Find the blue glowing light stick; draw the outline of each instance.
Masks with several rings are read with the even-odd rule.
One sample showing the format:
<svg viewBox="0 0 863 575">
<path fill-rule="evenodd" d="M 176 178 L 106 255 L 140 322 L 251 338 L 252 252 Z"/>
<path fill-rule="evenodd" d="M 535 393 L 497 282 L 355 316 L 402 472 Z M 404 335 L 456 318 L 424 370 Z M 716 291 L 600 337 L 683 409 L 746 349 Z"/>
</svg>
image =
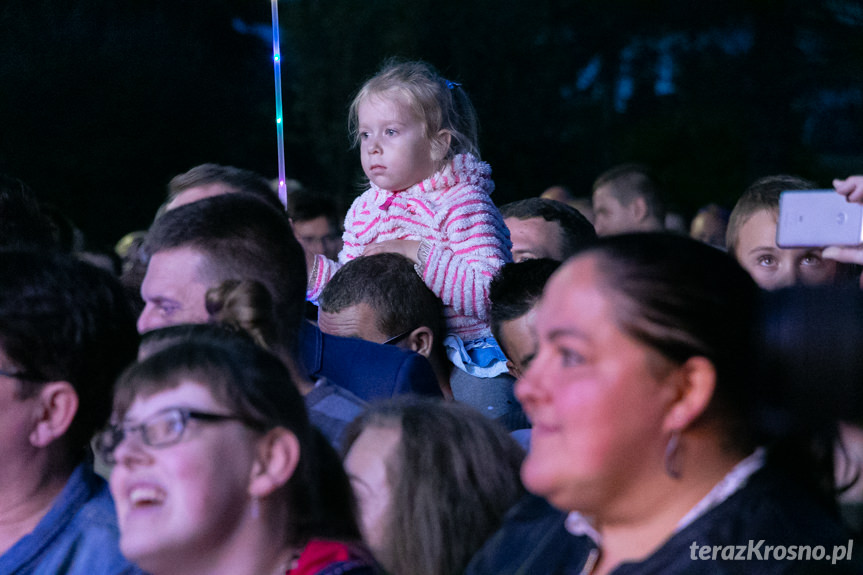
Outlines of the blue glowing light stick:
<svg viewBox="0 0 863 575">
<path fill-rule="evenodd" d="M 279 177 L 278 192 L 279 198 L 283 205 L 287 208 L 287 193 L 285 167 L 282 100 L 281 87 L 281 65 L 279 32 L 278 11 L 278 0 L 271 0 L 273 43 L 273 53 L 275 84 L 278 161 Z"/>
</svg>

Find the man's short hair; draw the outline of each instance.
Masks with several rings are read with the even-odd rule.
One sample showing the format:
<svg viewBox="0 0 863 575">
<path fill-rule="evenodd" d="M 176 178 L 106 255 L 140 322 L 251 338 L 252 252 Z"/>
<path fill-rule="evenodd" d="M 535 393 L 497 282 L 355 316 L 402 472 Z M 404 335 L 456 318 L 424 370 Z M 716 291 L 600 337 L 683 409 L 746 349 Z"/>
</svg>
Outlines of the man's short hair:
<svg viewBox="0 0 863 575">
<path fill-rule="evenodd" d="M 179 248 L 191 248 L 202 254 L 205 260 L 200 273 L 212 288 L 228 280 L 255 280 L 265 286 L 272 296 L 275 316 L 279 322 L 279 341 L 295 353 L 303 315 L 307 278 L 304 252 L 295 237 L 286 218 L 262 202 L 243 194 L 225 194 L 194 202 L 169 211 L 155 221 L 149 231 L 141 250 L 147 260 L 160 251 Z"/>
<path fill-rule="evenodd" d="M 586 217 L 576 209 L 559 201 L 541 198 L 528 198 L 503 205 L 500 209 L 503 219 L 512 218 L 524 220 L 540 217 L 547 221 L 557 223 L 560 229 L 560 243 L 564 260 L 581 247 L 595 242 L 597 237 L 594 227 Z"/>
<path fill-rule="evenodd" d="M 666 208 L 658 178 L 648 166 L 636 163 L 628 163 L 616 166 L 599 175 L 593 185 L 593 192 L 603 186 L 609 185 L 613 197 L 622 205 L 626 206 L 639 197 L 644 199 L 648 215 L 664 224 Z"/>
<path fill-rule="evenodd" d="M 234 192 L 243 193 L 255 196 L 281 212 L 285 210 L 269 181 L 258 173 L 244 169 L 211 163 L 206 163 L 194 167 L 187 171 L 172 178 L 168 185 L 168 204 L 172 201 L 182 192 L 191 188 L 216 184 L 222 184 Z"/>
<path fill-rule="evenodd" d="M 817 189 L 815 183 L 797 176 L 789 175 L 773 175 L 760 178 L 751 184 L 744 192 L 738 200 L 731 213 L 726 233 L 726 245 L 728 253 L 736 258 L 736 247 L 738 243 L 741 229 L 754 213 L 761 211 L 768 211 L 778 216 L 780 192 L 787 190 L 802 190 Z"/>
<path fill-rule="evenodd" d="M 330 225 L 338 229 L 341 227 L 343 218 L 334 201 L 329 198 L 307 190 L 298 190 L 291 193 L 288 197 L 288 203 L 287 208 L 288 216 L 295 222 L 303 222 L 312 220 L 322 216 L 326 217 Z"/>
<path fill-rule="evenodd" d="M 504 265 L 493 279 L 490 285 L 489 298 L 491 303 L 490 310 L 490 321 L 492 332 L 496 340 L 501 344 L 501 325 L 505 322 L 517 319 L 528 313 L 537 303 L 549 278 L 562 263 L 548 258 L 526 260 L 516 263 L 512 262 Z"/>
<path fill-rule="evenodd" d="M 402 255 L 391 253 L 383 253 L 352 260 L 338 270 L 324 288 L 319 301 L 320 309 L 327 313 L 337 313 L 348 307 L 366 302 L 378 315 L 377 330 L 391 337 L 422 326 L 431 328 L 436 342 L 442 342 L 445 331 L 445 321 L 441 301 L 425 284 L 415 271 L 413 263 Z"/>
<path fill-rule="evenodd" d="M 111 410 L 113 385 L 116 378 L 128 364 L 135 359 L 138 341 L 134 317 L 119 281 L 106 271 L 66 255 L 51 252 L 22 250 L 1 250 L 0 255 L 0 347 L 13 365 L 12 369 L 21 373 L 18 395 L 25 398 L 34 396 L 45 382 L 66 381 L 73 387 L 78 397 L 78 410 L 64 438 L 73 457 L 81 458 L 92 435 L 107 422 Z"/>
</svg>

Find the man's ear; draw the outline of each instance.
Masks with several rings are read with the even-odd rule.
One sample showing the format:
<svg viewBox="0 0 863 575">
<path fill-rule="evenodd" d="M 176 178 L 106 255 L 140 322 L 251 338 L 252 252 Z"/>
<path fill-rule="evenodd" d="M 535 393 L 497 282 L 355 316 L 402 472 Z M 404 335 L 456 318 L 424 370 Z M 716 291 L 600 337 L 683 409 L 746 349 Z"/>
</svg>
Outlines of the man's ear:
<svg viewBox="0 0 863 575">
<path fill-rule="evenodd" d="M 29 437 L 30 443 L 35 447 L 43 448 L 62 437 L 68 430 L 78 410 L 79 400 L 77 393 L 69 382 L 61 381 L 43 384 L 37 395 L 34 407 L 34 425 Z"/>
<path fill-rule="evenodd" d="M 640 196 L 633 199 L 627 207 L 630 211 L 635 221 L 640 222 L 646 219 L 648 214 L 647 204 L 643 197 Z"/>
<path fill-rule="evenodd" d="M 410 349 L 428 358 L 431 354 L 434 342 L 434 337 L 431 329 L 426 326 L 420 326 L 412 331 L 406 338 L 409 349 Z"/>
<path fill-rule="evenodd" d="M 255 459 L 252 469 L 249 488 L 250 495 L 254 497 L 264 497 L 286 484 L 292 476 L 298 464 L 300 456 L 300 446 L 297 438 L 293 433 L 282 427 L 278 427 L 271 430 L 258 441 Z"/>
<path fill-rule="evenodd" d="M 663 424 L 664 431 L 669 433 L 686 429 L 699 417 L 703 414 L 713 397 L 716 384 L 716 374 L 715 367 L 707 358 L 696 356 L 689 359 L 680 367 L 675 369 L 673 373 L 673 380 L 668 383 L 676 386 L 676 395 L 668 411 Z"/>
<path fill-rule="evenodd" d="M 511 360 L 507 359 L 506 362 L 506 366 L 510 375 L 517 379 L 521 377 L 521 372 L 515 364 Z"/>
<path fill-rule="evenodd" d="M 449 150 L 451 143 L 451 135 L 449 131 L 445 130 L 440 130 L 432 140 L 432 157 L 435 162 L 442 161 L 446 156 Z"/>
</svg>

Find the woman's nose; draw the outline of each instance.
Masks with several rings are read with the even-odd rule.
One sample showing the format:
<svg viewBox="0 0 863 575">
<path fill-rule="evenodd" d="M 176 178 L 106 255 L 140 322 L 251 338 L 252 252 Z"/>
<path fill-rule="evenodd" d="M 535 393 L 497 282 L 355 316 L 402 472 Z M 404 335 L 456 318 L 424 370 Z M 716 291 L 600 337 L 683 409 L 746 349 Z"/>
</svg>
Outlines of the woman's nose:
<svg viewBox="0 0 863 575">
<path fill-rule="evenodd" d="M 131 466 L 135 464 L 145 463 L 150 457 L 149 453 L 138 433 L 127 433 L 115 448 L 113 454 L 114 461 L 119 465 Z"/>
<path fill-rule="evenodd" d="M 516 382 L 514 390 L 516 398 L 523 406 L 536 402 L 545 392 L 545 388 L 543 384 L 543 376 L 540 362 L 535 361 L 539 358 L 534 358 L 534 360 L 526 370 L 521 372 L 520 376 Z"/>
</svg>

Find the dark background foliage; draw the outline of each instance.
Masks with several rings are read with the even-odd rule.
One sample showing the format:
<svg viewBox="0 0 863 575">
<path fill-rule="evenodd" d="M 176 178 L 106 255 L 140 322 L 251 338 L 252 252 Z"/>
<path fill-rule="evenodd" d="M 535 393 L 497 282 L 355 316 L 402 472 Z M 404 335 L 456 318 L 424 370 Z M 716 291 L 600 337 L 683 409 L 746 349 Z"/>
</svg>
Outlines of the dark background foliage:
<svg viewBox="0 0 863 575">
<path fill-rule="evenodd" d="M 552 184 L 565 184 L 586 196 L 596 175 L 620 161 L 650 162 L 664 179 L 675 208 L 687 216 L 709 200 L 731 205 L 747 184 L 762 175 L 789 171 L 829 185 L 830 179 L 863 172 L 863 7 L 858 1 L 757 0 L 695 3 L 681 0 L 533 1 L 489 0 L 285 0 L 280 3 L 287 175 L 347 205 L 357 192 L 359 161 L 347 138 L 346 111 L 354 91 L 389 56 L 424 59 L 468 90 L 480 115 L 482 156 L 493 166 L 498 204 L 538 194 Z M 198 163 L 210 161 L 246 167 L 275 178 L 277 169 L 269 3 L 264 0 L 125 0 L 4 0 L 0 5 L 0 170 L 27 181 L 40 197 L 69 215 L 98 247 L 110 245 L 126 232 L 147 227 L 161 201 L 168 178 Z"/>
</svg>

